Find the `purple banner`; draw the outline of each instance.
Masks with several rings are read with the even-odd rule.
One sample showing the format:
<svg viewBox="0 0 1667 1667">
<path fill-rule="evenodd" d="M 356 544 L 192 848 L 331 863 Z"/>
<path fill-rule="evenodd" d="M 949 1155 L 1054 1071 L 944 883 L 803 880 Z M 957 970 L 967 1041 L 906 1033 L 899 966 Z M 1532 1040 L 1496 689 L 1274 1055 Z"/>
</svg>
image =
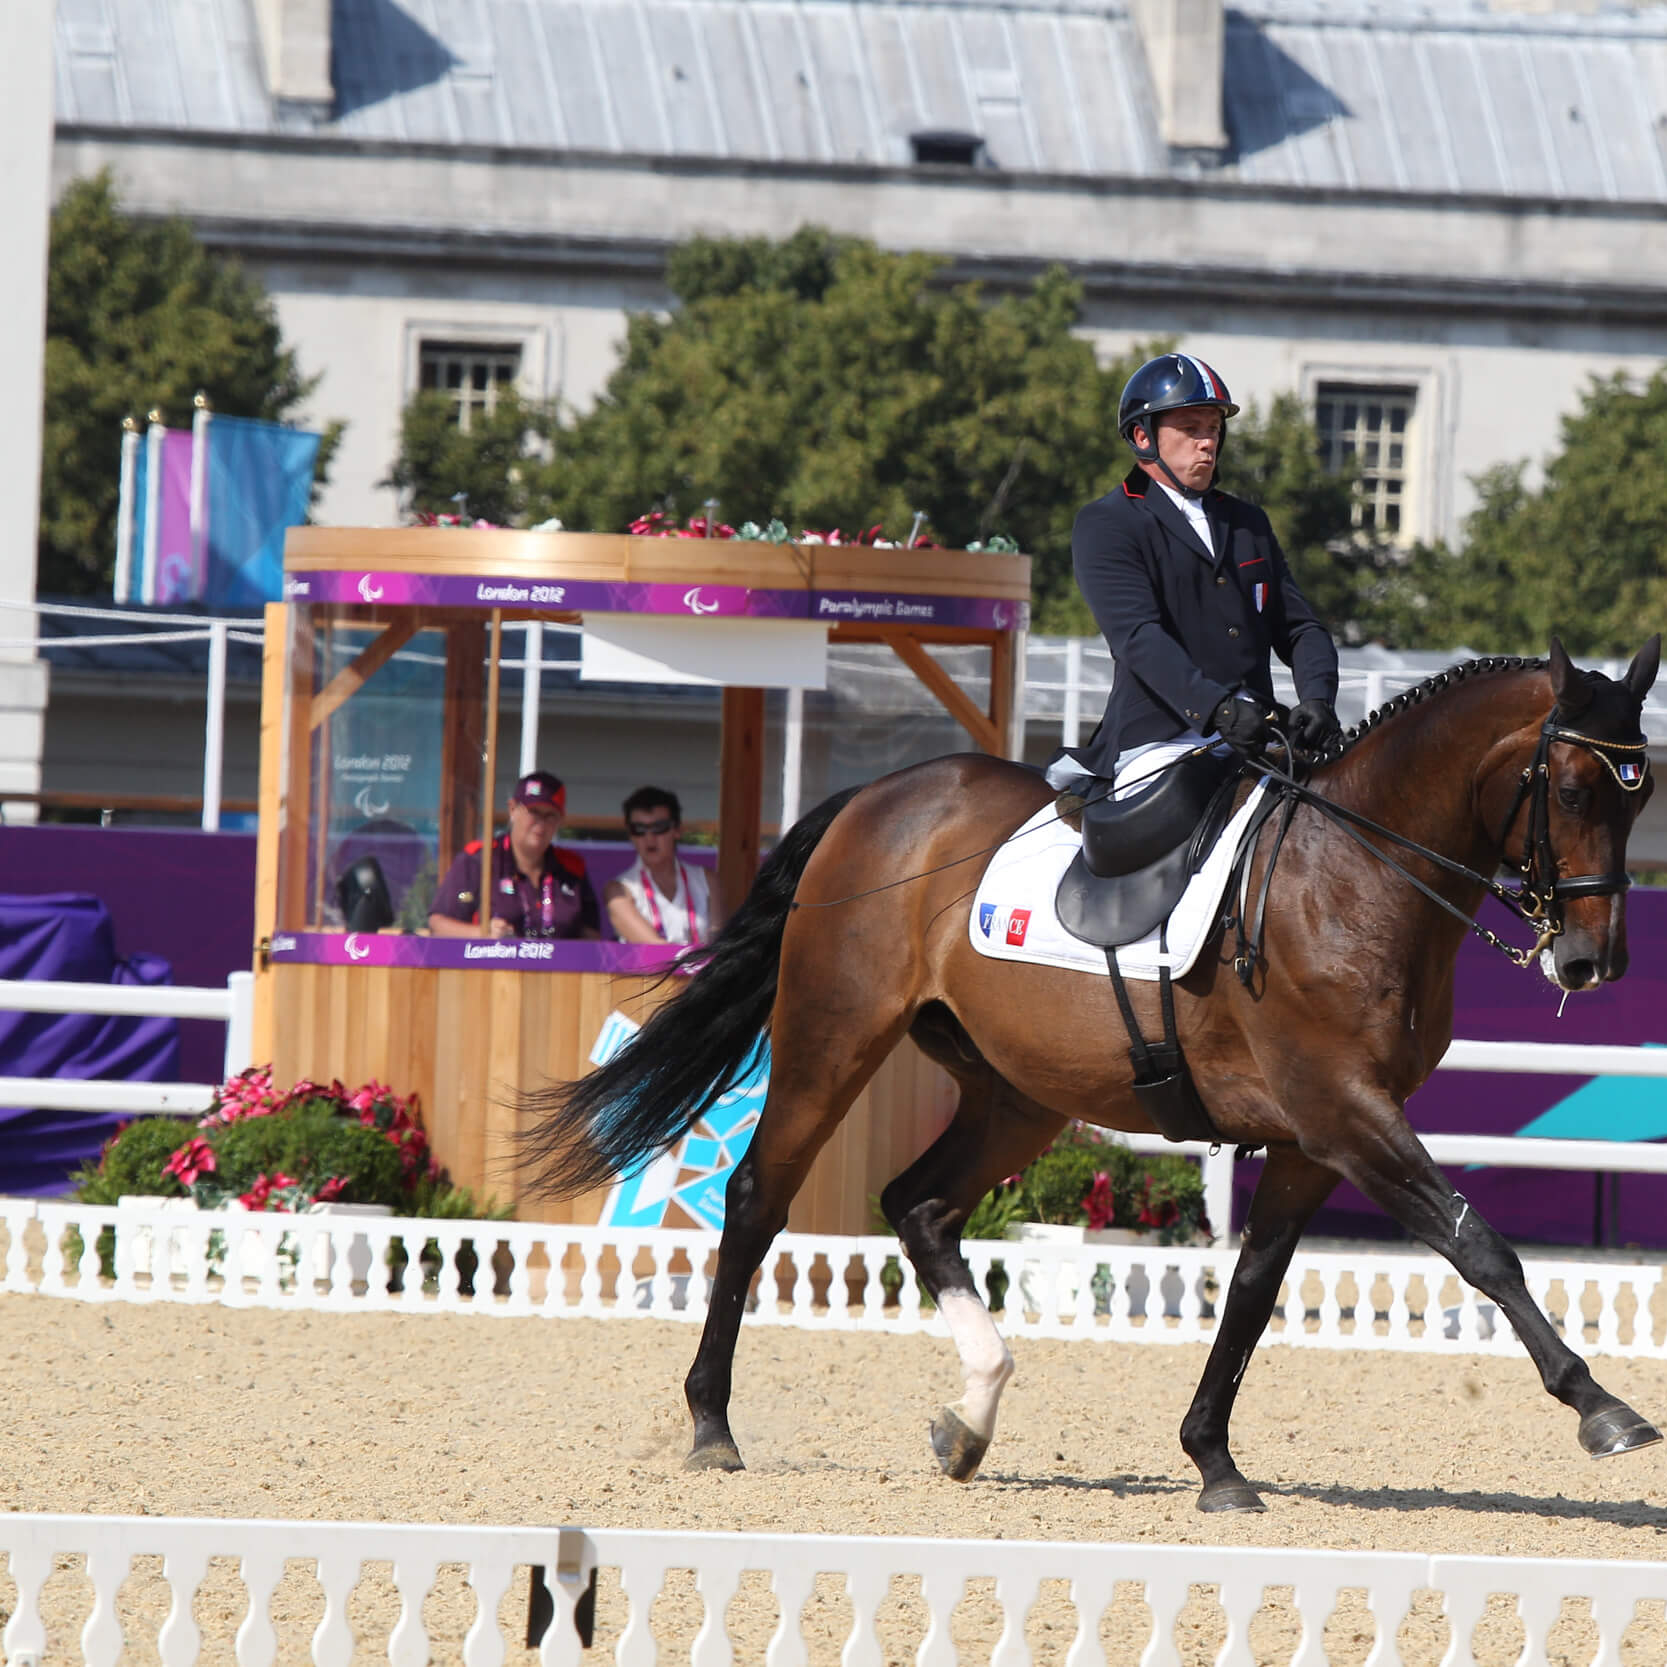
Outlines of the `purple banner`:
<svg viewBox="0 0 1667 1667">
<path fill-rule="evenodd" d="M 312 603 L 359 603 L 401 606 L 518 608 L 738 618 L 810 619 L 829 622 L 902 623 L 1017 631 L 1028 626 L 1028 603 L 977 597 L 916 595 L 890 592 L 789 590 L 731 586 L 532 580 L 514 576 L 417 575 L 397 572 L 331 570 L 285 574 L 285 600 Z"/>
<path fill-rule="evenodd" d="M 451 938 L 398 934 L 298 932 L 273 935 L 269 955 L 274 962 L 340 966 L 610 973 L 654 975 L 664 970 L 678 951 L 675 945 L 629 944 L 608 940 Z"/>
</svg>

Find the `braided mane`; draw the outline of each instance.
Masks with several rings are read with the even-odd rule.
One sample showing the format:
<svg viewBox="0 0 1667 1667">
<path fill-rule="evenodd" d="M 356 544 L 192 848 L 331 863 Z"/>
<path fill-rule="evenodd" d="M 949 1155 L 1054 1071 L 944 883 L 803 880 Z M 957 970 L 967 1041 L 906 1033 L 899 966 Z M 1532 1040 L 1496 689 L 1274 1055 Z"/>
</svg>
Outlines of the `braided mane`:
<svg viewBox="0 0 1667 1667">
<path fill-rule="evenodd" d="M 1546 660 L 1521 656 L 1490 656 L 1470 660 L 1438 672 L 1393 697 L 1352 726 L 1322 755 L 1314 760 L 1314 764 L 1329 764 L 1337 761 L 1385 721 L 1453 684 L 1475 676 L 1507 671 L 1542 670 L 1549 664 Z"/>
</svg>

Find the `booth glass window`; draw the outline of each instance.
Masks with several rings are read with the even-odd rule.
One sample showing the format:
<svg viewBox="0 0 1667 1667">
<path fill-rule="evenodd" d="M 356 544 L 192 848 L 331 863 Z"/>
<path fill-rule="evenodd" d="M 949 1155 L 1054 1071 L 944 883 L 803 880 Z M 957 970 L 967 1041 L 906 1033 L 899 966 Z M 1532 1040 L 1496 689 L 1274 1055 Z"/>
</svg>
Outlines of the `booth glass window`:
<svg viewBox="0 0 1667 1667">
<path fill-rule="evenodd" d="M 467 842 L 481 838 L 487 636 L 481 622 L 422 624 L 412 612 L 380 619 L 372 608 L 296 607 L 290 645 L 290 727 L 279 879 L 279 926 L 289 930 L 342 931 L 420 930 L 426 926 L 438 877 Z"/>
</svg>

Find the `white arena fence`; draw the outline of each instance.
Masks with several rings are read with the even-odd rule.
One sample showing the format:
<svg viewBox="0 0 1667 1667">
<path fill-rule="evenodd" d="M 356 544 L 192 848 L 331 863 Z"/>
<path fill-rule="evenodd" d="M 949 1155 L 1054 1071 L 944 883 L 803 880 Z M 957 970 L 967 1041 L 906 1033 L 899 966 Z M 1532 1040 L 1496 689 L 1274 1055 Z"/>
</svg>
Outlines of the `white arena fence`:
<svg viewBox="0 0 1667 1667">
<path fill-rule="evenodd" d="M 16 1601 L 0 1638 L 10 1667 L 39 1667 L 49 1655 L 104 1666 L 152 1655 L 166 1667 L 189 1667 L 209 1647 L 247 1667 L 305 1658 L 326 1667 L 383 1654 L 394 1667 L 460 1660 L 467 1667 L 494 1667 L 531 1645 L 547 1667 L 579 1667 L 592 1640 L 621 1667 L 653 1667 L 684 1658 L 694 1667 L 731 1667 L 735 1632 L 762 1643 L 765 1667 L 801 1667 L 812 1660 L 861 1667 L 912 1659 L 916 1667 L 954 1667 L 956 1609 L 973 1602 L 994 1638 L 991 1667 L 1017 1667 L 1037 1659 L 1026 1628 L 1033 1614 L 1074 1635 L 1066 1659 L 1075 1667 L 1104 1667 L 1109 1655 L 1148 1666 L 1202 1659 L 1219 1667 L 1251 1667 L 1253 1622 L 1282 1622 L 1299 1667 L 1327 1663 L 1326 1623 L 1344 1616 L 1348 1660 L 1375 1634 L 1374 1663 L 1400 1662 L 1408 1625 L 1425 1632 L 1424 1660 L 1500 1663 L 1563 1660 L 1562 1638 L 1579 1637 L 1578 1659 L 1609 1667 L 1626 1659 L 1627 1631 L 1657 1608 L 1667 1580 L 1663 1562 L 1429 1555 L 1403 1552 L 980 1540 L 12 1514 L 0 1521 Z M 161 1560 L 160 1576 L 135 1572 L 134 1559 Z"/>
<path fill-rule="evenodd" d="M 0 1198 L 5 1292 L 96 1302 L 201 1304 L 346 1313 L 456 1313 L 495 1317 L 703 1320 L 719 1242 L 714 1233 L 306 1213 L 197 1211 L 163 1199 L 105 1206 Z M 963 1248 L 1009 1336 L 1164 1345 L 1210 1342 L 1236 1251 L 1196 1246 L 973 1242 Z M 1433 1253 L 1361 1243 L 1296 1255 L 1265 1343 L 1273 1346 L 1517 1355 L 1521 1346 L 1493 1308 Z M 783 1234 L 771 1249 L 754 1290 L 749 1322 L 810 1330 L 948 1334 L 894 1238 Z M 1546 1259 L 1526 1262 L 1527 1286 L 1573 1348 L 1585 1354 L 1667 1359 L 1667 1264 Z"/>
</svg>

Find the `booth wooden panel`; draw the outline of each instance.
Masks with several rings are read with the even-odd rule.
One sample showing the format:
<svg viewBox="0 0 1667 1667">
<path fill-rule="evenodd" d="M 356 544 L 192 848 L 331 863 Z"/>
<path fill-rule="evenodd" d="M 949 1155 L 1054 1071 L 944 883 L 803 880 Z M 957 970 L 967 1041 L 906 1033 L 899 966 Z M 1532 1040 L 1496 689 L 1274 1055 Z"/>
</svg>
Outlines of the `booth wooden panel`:
<svg viewBox="0 0 1667 1667">
<path fill-rule="evenodd" d="M 513 1202 L 521 1219 L 589 1223 L 601 1214 L 602 1193 L 556 1204 L 523 1195 L 514 1163 L 515 1141 L 523 1122 L 514 1101 L 517 1088 L 573 1079 L 591 1069 L 587 1057 L 607 1016 L 617 1007 L 639 1021 L 676 990 L 653 979 L 602 974 L 532 974 L 509 971 L 451 971 L 282 964 L 269 968 L 275 1021 L 274 1077 L 282 1087 L 316 1072 L 322 1059 L 352 1087 L 373 1080 L 421 1097 L 424 1124 L 455 1181 L 501 1203 Z M 820 1156 L 792 1209 L 790 1227 L 803 1232 L 860 1233 L 872 1229 L 869 1200 L 946 1126 L 954 1107 L 954 1084 L 906 1040 L 861 1095 Z"/>
</svg>

